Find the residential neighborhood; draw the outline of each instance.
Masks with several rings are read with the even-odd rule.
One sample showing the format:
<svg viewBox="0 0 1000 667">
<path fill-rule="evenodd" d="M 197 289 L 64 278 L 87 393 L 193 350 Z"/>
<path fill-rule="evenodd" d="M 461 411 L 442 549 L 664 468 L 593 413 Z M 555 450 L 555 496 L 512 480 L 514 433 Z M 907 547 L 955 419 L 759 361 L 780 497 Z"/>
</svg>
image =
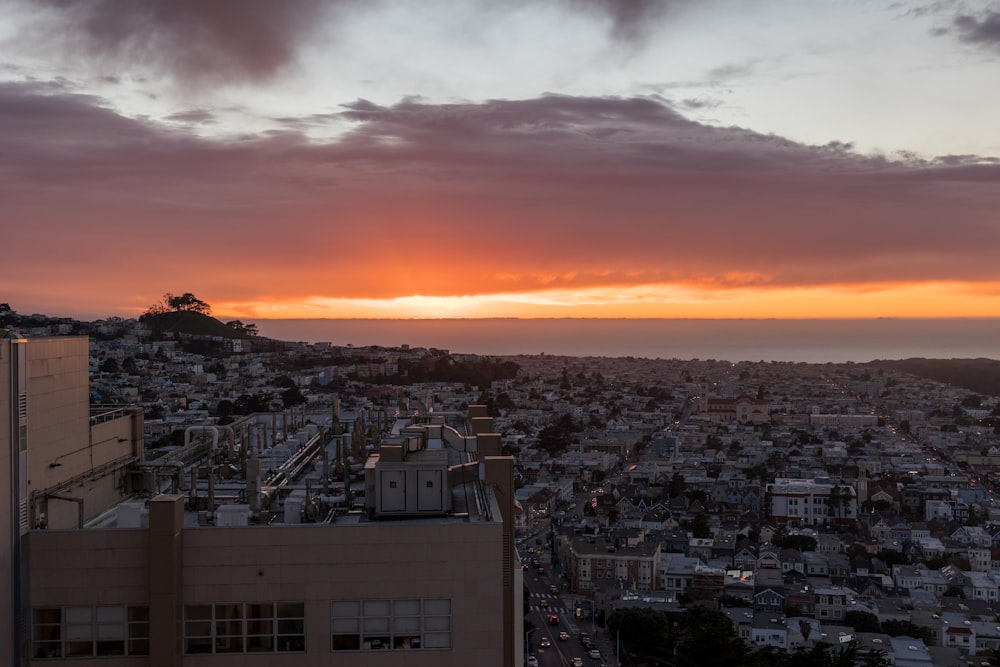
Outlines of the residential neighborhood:
<svg viewBox="0 0 1000 667">
<path fill-rule="evenodd" d="M 841 364 L 548 356 L 490 357 L 437 349 L 340 346 L 332 343 L 283 343 L 254 337 L 152 332 L 142 321 L 118 319 L 81 323 L 34 316 L 12 320 L 6 324 L 25 337 L 88 335 L 91 404 L 141 407 L 147 460 L 154 460 L 182 446 L 187 428 L 228 424 L 240 415 L 264 413 L 273 436 L 310 423 L 361 439 L 360 448 L 377 449 L 388 424 L 403 416 L 444 415 L 482 404 L 491 416 L 504 454 L 514 456 L 515 523 L 520 559 L 534 578 L 525 593 L 526 629 L 555 616 L 557 629 L 583 633 L 606 661 L 634 654 L 627 631 L 614 619 L 645 609 L 676 619 L 696 608 L 723 613 L 748 649 L 804 650 L 848 645 L 897 665 L 962 665 L 991 660 L 1000 645 L 1000 438 L 998 398 L 870 364 Z"/>
</svg>

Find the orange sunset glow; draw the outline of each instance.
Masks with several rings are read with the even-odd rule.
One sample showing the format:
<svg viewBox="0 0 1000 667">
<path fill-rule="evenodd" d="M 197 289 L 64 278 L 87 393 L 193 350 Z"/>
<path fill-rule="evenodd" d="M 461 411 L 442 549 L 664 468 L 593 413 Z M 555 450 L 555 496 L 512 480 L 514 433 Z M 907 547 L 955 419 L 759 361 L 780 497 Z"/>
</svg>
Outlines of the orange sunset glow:
<svg viewBox="0 0 1000 667">
<path fill-rule="evenodd" d="M 957 283 L 882 285 L 782 289 L 748 288 L 721 291 L 658 285 L 596 287 L 582 290 L 550 290 L 530 293 L 440 297 L 406 296 L 389 299 L 335 299 L 308 297 L 292 302 L 282 300 L 216 304 L 213 310 L 222 317 L 279 319 L 325 317 L 332 312 L 343 318 L 483 318 L 506 317 L 538 318 L 563 317 L 594 318 L 786 318 L 791 319 L 893 317 L 908 318 L 948 317 L 994 317 L 1000 310 L 1000 284 L 978 286 L 970 293 L 969 285 Z"/>
</svg>

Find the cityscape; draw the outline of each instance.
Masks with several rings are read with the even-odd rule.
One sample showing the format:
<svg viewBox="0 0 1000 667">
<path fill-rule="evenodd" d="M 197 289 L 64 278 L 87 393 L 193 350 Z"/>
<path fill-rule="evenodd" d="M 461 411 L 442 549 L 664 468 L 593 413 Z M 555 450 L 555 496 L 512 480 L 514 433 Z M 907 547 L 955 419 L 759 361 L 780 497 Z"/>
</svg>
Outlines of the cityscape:
<svg viewBox="0 0 1000 667">
<path fill-rule="evenodd" d="M 208 304 L 187 293 L 136 319 L 110 318 L 91 322 L 19 313 L 0 303 L 3 429 L 11 444 L 5 558 L 13 567 L 3 590 L 15 613 L 8 625 L 12 664 L 41 664 L 71 658 L 79 664 L 211 665 L 227 654 L 248 665 L 383 665 L 404 656 L 407 664 L 459 665 L 833 664 L 966 665 L 1000 656 L 1000 422 L 996 362 L 969 360 L 963 372 L 980 391 L 931 379 L 926 359 L 916 374 L 895 361 L 835 364 L 526 355 L 499 357 L 437 349 L 283 342 L 258 336 L 255 324 L 211 318 Z"/>
<path fill-rule="evenodd" d="M 1000 107 L 1000 2 L 993 0 L 72 0 L 0 1 L 0 611 L 0 666 L 170 667 L 1000 667 Z"/>
</svg>

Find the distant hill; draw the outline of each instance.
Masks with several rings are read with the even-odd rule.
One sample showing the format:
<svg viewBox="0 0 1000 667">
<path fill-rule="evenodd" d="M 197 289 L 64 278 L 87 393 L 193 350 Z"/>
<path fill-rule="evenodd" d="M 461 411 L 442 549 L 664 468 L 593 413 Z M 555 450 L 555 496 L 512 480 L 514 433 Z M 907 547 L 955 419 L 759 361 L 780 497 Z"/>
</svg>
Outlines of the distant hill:
<svg viewBox="0 0 1000 667">
<path fill-rule="evenodd" d="M 911 358 L 902 360 L 882 360 L 870 362 L 871 366 L 899 371 L 968 389 L 979 394 L 1000 396 L 1000 361 L 985 358 L 969 359 L 938 359 Z"/>
<path fill-rule="evenodd" d="M 183 333 L 204 336 L 215 336 L 236 339 L 245 339 L 256 338 L 247 333 L 239 331 L 210 316 L 193 311 L 170 311 L 164 313 L 144 316 L 141 321 L 155 334 L 169 333 Z"/>
</svg>

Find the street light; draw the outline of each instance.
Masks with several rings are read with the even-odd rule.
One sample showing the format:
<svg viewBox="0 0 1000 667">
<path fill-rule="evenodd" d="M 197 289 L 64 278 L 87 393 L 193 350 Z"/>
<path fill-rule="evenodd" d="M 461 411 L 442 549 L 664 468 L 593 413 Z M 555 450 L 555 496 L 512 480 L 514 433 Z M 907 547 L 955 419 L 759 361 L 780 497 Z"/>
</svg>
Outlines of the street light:
<svg viewBox="0 0 1000 667">
<path fill-rule="evenodd" d="M 527 664 L 527 659 L 530 652 L 529 649 L 529 645 L 530 635 L 537 631 L 541 628 L 536 627 L 525 631 L 524 647 L 525 655 L 524 663 Z"/>
</svg>

